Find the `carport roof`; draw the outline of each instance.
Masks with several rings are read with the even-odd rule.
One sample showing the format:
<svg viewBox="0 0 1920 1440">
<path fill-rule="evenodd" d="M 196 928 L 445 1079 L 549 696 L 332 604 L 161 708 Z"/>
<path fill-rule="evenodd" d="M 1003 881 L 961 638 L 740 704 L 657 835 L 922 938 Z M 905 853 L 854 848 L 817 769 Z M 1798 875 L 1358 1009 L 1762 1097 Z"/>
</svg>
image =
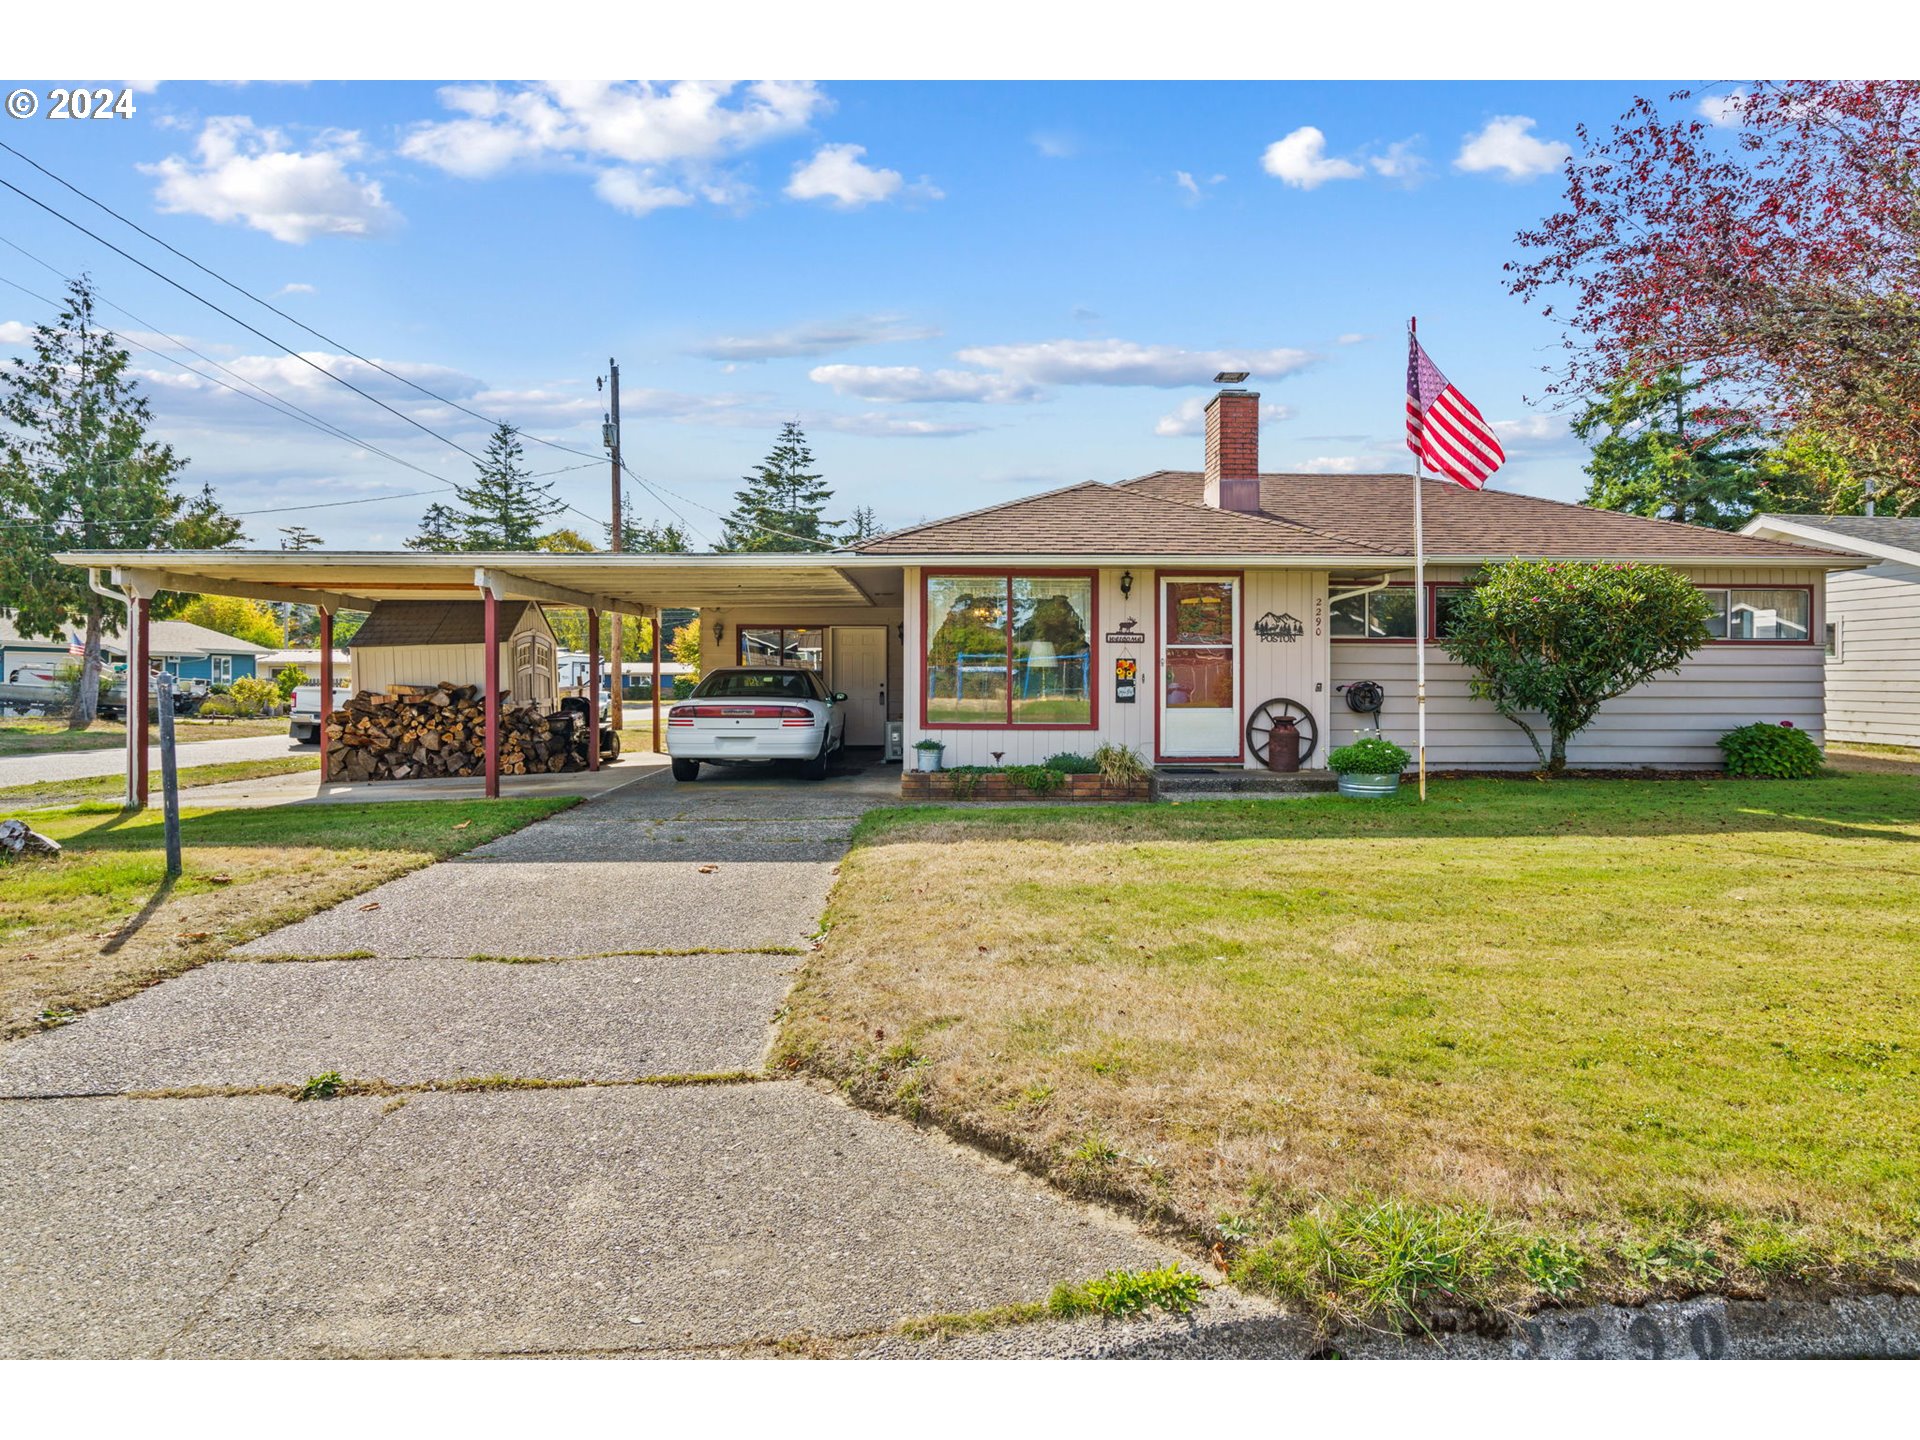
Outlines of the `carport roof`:
<svg viewBox="0 0 1920 1440">
<path fill-rule="evenodd" d="M 221 594 L 366 610 L 377 600 L 472 599 L 488 585 L 501 598 L 635 610 L 664 606 L 709 607 L 766 602 L 786 605 L 867 606 L 900 590 L 898 563 L 850 555 L 715 555 L 373 552 L 220 550 L 216 551 L 74 551 L 56 556 L 62 563 L 112 572 L 115 583 L 149 592 L 161 590 Z"/>
</svg>

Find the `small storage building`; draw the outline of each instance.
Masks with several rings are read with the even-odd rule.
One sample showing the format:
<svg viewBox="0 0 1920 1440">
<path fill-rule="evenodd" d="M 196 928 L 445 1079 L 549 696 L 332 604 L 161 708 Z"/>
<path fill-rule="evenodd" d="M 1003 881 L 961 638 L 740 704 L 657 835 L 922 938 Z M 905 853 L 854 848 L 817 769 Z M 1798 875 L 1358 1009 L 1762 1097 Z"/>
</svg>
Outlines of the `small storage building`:
<svg viewBox="0 0 1920 1440">
<path fill-rule="evenodd" d="M 356 689 L 377 692 L 396 685 L 433 687 L 443 682 L 484 688 L 486 681 L 485 605 L 481 601 L 379 601 L 349 643 Z M 539 603 L 507 600 L 498 607 L 499 672 L 504 696 L 519 704 L 532 703 L 547 711 L 558 705 L 557 644 Z"/>
</svg>

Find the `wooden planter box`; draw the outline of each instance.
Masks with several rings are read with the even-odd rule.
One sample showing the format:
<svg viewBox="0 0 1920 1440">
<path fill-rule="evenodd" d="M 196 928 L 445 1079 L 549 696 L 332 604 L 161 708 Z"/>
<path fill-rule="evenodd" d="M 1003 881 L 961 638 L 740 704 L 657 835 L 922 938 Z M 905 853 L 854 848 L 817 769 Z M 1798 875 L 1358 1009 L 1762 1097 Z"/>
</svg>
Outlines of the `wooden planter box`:
<svg viewBox="0 0 1920 1440">
<path fill-rule="evenodd" d="M 948 772 L 919 773 L 908 771 L 902 775 L 901 797 L 908 800 L 947 801 L 951 800 L 1077 802 L 1083 801 L 1142 802 L 1154 800 L 1155 784 L 1153 777 L 1122 784 L 1111 784 L 1098 774 L 1065 776 L 1063 786 L 1041 794 L 1005 774 L 955 775 Z M 956 795 L 956 781 L 961 783 Z"/>
</svg>

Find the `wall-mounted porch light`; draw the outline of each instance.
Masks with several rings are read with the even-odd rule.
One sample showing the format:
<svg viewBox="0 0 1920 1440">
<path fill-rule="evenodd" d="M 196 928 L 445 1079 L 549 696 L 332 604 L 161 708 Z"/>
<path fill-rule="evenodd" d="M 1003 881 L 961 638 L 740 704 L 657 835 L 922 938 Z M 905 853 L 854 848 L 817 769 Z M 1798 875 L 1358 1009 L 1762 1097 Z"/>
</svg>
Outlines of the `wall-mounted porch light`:
<svg viewBox="0 0 1920 1440">
<path fill-rule="evenodd" d="M 1134 584 L 1134 577 L 1131 570 L 1125 570 L 1120 578 L 1119 584 L 1123 598 L 1129 597 Z"/>
<path fill-rule="evenodd" d="M 713 629 L 713 638 L 717 641 L 724 639 L 725 629 L 725 621 L 716 620 Z"/>
</svg>

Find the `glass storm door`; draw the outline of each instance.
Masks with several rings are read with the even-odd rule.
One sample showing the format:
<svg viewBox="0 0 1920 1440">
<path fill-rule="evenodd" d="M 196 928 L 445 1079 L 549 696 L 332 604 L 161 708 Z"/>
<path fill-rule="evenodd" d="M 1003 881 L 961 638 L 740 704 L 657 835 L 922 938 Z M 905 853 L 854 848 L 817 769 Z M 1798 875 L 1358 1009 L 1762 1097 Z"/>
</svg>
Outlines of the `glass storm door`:
<svg viewBox="0 0 1920 1440">
<path fill-rule="evenodd" d="M 1238 579 L 1163 577 L 1161 583 L 1160 756 L 1167 759 L 1232 759 L 1240 755 L 1239 712 L 1238 615 L 1239 583 Z"/>
</svg>

